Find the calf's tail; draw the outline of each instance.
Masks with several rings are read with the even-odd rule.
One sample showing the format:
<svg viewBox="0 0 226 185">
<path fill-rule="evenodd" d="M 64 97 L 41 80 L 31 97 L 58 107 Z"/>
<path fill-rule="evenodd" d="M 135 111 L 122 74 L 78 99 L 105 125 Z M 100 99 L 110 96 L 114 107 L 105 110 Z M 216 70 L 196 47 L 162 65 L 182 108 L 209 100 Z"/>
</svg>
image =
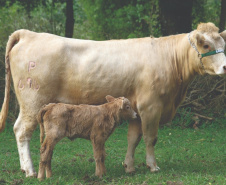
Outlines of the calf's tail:
<svg viewBox="0 0 226 185">
<path fill-rule="evenodd" d="M 44 138 L 44 132 L 45 134 L 44 127 L 44 123 L 43 118 L 47 110 L 47 107 L 44 105 L 40 110 L 37 117 L 37 120 L 40 126 L 40 142 L 42 145 Z"/>
<path fill-rule="evenodd" d="M 40 142 L 42 145 L 44 138 L 45 133 L 44 126 L 44 119 L 43 119 L 45 114 L 47 111 L 51 111 L 51 110 L 55 105 L 55 103 L 51 103 L 47 105 L 44 105 L 40 110 L 37 116 L 37 120 L 40 125 Z"/>
<path fill-rule="evenodd" d="M 6 71 L 5 78 L 5 94 L 0 115 L 0 133 L 4 130 L 5 126 L 6 119 L 8 114 L 9 105 L 10 93 L 10 88 L 11 76 L 10 63 L 9 56 L 10 52 L 14 46 L 20 39 L 20 30 L 16 31 L 9 37 L 9 39 L 7 43 L 5 57 L 5 73 Z"/>
</svg>

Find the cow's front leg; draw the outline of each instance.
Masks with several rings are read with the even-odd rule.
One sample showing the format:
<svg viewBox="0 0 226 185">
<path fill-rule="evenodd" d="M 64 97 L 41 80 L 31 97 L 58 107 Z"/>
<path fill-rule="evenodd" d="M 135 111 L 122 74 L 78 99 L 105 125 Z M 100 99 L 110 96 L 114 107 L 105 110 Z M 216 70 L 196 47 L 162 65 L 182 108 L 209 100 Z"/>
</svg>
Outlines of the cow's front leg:
<svg viewBox="0 0 226 185">
<path fill-rule="evenodd" d="M 154 147 L 157 141 L 158 131 L 159 123 L 161 114 L 161 110 L 158 106 L 154 106 L 152 105 L 148 107 L 146 111 L 141 111 L 142 128 L 143 132 L 143 137 L 145 142 L 146 148 L 146 163 L 148 168 L 150 168 L 150 171 L 153 172 L 159 171 L 160 169 L 157 165 L 154 152 Z"/>
<path fill-rule="evenodd" d="M 140 119 L 138 119 L 130 121 L 129 125 L 127 138 L 128 142 L 128 146 L 126 155 L 124 163 L 125 171 L 127 173 L 131 173 L 135 171 L 134 164 L 134 156 L 135 150 L 140 141 L 142 137 L 142 134 L 141 123 Z"/>
<path fill-rule="evenodd" d="M 37 125 L 36 120 L 32 120 L 28 118 L 23 118 L 21 114 L 19 114 L 18 118 L 14 126 L 14 131 L 17 143 L 18 150 L 19 154 L 21 169 L 23 171 L 26 173 L 26 177 L 36 177 L 37 175 L 33 166 L 33 165 L 30 152 L 30 140 L 33 132 Z"/>
</svg>

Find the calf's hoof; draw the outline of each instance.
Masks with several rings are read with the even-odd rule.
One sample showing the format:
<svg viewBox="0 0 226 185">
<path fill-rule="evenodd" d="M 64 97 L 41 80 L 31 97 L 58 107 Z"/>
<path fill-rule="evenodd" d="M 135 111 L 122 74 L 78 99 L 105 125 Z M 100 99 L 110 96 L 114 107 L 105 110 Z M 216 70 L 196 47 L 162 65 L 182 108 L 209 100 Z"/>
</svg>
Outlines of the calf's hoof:
<svg viewBox="0 0 226 185">
<path fill-rule="evenodd" d="M 50 178 L 52 176 L 52 172 L 51 174 L 46 174 L 46 178 Z"/>
<path fill-rule="evenodd" d="M 38 174 L 38 177 L 36 177 L 40 180 L 38 181 L 42 181 L 46 178 L 45 177 L 44 175 Z"/>
<path fill-rule="evenodd" d="M 43 178 L 38 178 L 39 181 L 43 181 L 45 179 Z"/>
<path fill-rule="evenodd" d="M 104 174 L 95 174 L 95 176 L 99 177 L 101 180 Z"/>
</svg>

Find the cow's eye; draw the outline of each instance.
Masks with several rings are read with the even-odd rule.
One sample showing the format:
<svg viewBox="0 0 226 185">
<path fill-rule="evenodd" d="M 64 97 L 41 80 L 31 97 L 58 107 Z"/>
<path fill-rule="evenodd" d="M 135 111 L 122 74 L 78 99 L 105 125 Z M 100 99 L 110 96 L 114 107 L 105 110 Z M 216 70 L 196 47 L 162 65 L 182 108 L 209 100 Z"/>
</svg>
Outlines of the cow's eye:
<svg viewBox="0 0 226 185">
<path fill-rule="evenodd" d="M 128 105 L 127 104 L 126 109 L 130 109 L 130 106 Z"/>
<path fill-rule="evenodd" d="M 209 47 L 209 45 L 204 45 L 203 47 L 204 49 L 208 49 Z"/>
</svg>

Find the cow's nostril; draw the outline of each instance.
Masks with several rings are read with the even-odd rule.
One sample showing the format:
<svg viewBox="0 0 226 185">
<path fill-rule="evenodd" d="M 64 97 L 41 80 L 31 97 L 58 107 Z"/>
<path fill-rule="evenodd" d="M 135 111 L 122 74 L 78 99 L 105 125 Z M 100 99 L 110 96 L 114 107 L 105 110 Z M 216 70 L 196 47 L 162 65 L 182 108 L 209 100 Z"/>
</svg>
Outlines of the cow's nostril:
<svg viewBox="0 0 226 185">
<path fill-rule="evenodd" d="M 226 66 L 223 66 L 223 68 L 226 72 Z"/>
</svg>

